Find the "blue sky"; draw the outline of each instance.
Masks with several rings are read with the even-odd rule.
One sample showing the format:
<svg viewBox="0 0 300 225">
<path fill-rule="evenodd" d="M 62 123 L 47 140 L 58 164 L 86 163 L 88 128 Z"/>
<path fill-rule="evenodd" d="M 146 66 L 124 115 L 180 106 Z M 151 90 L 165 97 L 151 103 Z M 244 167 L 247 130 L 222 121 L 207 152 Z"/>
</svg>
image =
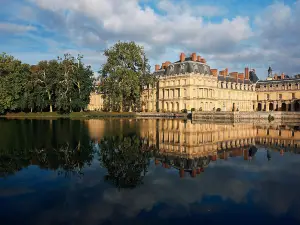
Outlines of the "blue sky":
<svg viewBox="0 0 300 225">
<path fill-rule="evenodd" d="M 209 65 L 213 68 L 223 69 L 228 66 L 229 71 L 242 71 L 246 65 L 256 69 L 258 76 L 262 79 L 266 77 L 266 71 L 269 65 L 278 73 L 283 72 L 290 75 L 300 73 L 300 30 L 298 25 L 300 21 L 300 0 L 274 1 L 270 0 L 146 0 L 15 0 L 0 0 L 0 51 L 13 55 L 27 63 L 34 64 L 41 60 L 54 58 L 67 52 L 73 54 L 82 53 L 85 57 L 85 62 L 91 65 L 96 72 L 105 61 L 103 50 L 119 40 L 126 41 L 134 41 L 144 46 L 151 63 L 152 67 L 165 61 L 177 61 L 181 51 L 187 54 L 194 52 L 206 58 Z"/>
</svg>

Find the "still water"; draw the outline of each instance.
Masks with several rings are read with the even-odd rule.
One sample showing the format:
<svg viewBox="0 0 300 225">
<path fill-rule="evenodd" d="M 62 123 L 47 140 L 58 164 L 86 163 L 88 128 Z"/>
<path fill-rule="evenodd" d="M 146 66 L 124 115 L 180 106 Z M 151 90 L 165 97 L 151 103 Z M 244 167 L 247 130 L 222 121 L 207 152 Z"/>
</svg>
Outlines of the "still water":
<svg viewBox="0 0 300 225">
<path fill-rule="evenodd" d="M 75 224 L 188 224 L 202 222 L 209 224 L 224 223 L 236 223 L 251 224 L 262 221 L 266 224 L 300 224 L 300 148 L 300 133 L 298 126 L 258 126 L 251 124 L 215 124 L 209 123 L 195 124 L 190 121 L 172 120 L 155 120 L 117 119 L 95 120 L 9 120 L 1 119 L 0 124 L 0 224 L 7 225 L 14 224 Z"/>
</svg>

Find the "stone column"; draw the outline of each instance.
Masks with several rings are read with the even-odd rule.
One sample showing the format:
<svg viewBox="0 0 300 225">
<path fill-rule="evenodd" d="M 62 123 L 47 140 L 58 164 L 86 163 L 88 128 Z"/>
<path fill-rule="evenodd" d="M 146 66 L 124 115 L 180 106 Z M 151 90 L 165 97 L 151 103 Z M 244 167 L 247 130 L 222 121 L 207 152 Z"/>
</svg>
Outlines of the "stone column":
<svg viewBox="0 0 300 225">
<path fill-rule="evenodd" d="M 282 102 L 280 101 L 278 101 L 278 111 L 282 111 Z"/>
<path fill-rule="evenodd" d="M 269 102 L 264 103 L 266 104 L 266 110 L 268 113 L 269 109 Z"/>
</svg>

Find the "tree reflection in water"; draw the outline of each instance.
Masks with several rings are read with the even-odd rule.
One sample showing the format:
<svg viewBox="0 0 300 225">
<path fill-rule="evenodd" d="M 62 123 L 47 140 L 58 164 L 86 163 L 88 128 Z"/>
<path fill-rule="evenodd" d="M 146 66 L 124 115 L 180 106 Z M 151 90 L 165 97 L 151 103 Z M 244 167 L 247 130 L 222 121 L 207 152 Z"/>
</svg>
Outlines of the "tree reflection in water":
<svg viewBox="0 0 300 225">
<path fill-rule="evenodd" d="M 143 139 L 137 136 L 114 136 L 112 137 L 107 137 L 103 138 L 99 144 L 100 151 L 99 152 L 99 160 L 101 165 L 107 169 L 107 175 L 105 176 L 105 180 L 115 185 L 118 189 L 125 188 L 134 188 L 139 185 L 143 183 L 143 179 L 147 172 L 148 167 L 150 164 L 150 160 L 153 156 L 154 152 L 154 147 L 148 147 L 144 143 L 145 139 Z"/>
<path fill-rule="evenodd" d="M 59 171 L 58 172 L 59 175 L 63 175 L 67 177 L 73 175 L 82 175 L 82 169 L 86 166 L 90 165 L 93 158 L 94 151 L 92 145 L 86 146 L 81 146 L 80 141 L 76 148 L 71 148 L 68 143 L 56 149 L 33 149 L 25 150 L 9 151 L 5 152 L 1 151 L 0 158 L 0 177 L 5 177 L 13 174 L 22 169 L 27 167 L 31 165 L 35 165 L 42 169 Z"/>
<path fill-rule="evenodd" d="M 92 142 L 89 137 L 85 125 L 80 121 L 69 121 L 65 120 L 49 121 L 32 121 L 6 121 L 1 125 L 9 131 L 15 126 L 15 133 L 11 133 L 7 134 L 4 129 L 0 131 L 1 142 L 0 149 L 0 177 L 4 177 L 15 174 L 17 172 L 32 165 L 37 166 L 42 169 L 58 171 L 58 174 L 67 176 L 74 175 L 82 175 L 82 170 L 85 166 L 90 165 L 93 159 L 95 151 Z M 8 125 L 11 127 L 4 127 Z"/>
</svg>

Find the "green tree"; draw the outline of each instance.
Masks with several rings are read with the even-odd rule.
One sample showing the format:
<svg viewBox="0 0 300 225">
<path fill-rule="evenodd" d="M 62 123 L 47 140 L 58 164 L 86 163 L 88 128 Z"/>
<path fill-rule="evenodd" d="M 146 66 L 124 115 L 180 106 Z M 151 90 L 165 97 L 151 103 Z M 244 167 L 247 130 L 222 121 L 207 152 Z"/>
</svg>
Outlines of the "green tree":
<svg viewBox="0 0 300 225">
<path fill-rule="evenodd" d="M 0 55 L 0 113 L 4 113 L 8 111 L 15 111 L 20 110 L 21 106 L 22 98 L 30 71 L 30 68 L 28 64 L 23 64 L 12 56 L 11 56 L 4 53 Z"/>
<path fill-rule="evenodd" d="M 93 72 L 90 66 L 85 66 L 82 60 L 83 56 L 78 55 L 77 60 L 69 54 L 65 54 L 63 59 L 61 58 L 59 59 L 60 63 L 59 75 L 59 79 L 57 87 L 57 100 L 56 104 L 57 108 L 61 111 L 70 112 L 79 110 L 82 111 L 89 103 L 89 97 L 93 87 Z"/>
<path fill-rule="evenodd" d="M 37 96 L 37 100 L 39 108 L 42 109 L 46 106 L 45 105 L 49 107 L 49 111 L 53 113 L 53 105 L 55 102 L 55 88 L 58 82 L 58 80 L 59 64 L 57 60 L 53 60 L 49 61 L 40 61 L 37 66 L 35 71 L 33 72 L 33 76 L 34 84 L 36 88 L 35 89 Z"/>
<path fill-rule="evenodd" d="M 99 72 L 101 75 L 101 81 L 102 83 L 100 91 L 104 94 L 105 105 L 109 110 L 120 111 L 127 110 L 125 111 L 139 110 L 141 102 L 141 95 L 144 89 L 149 85 L 154 85 L 155 79 L 150 73 L 150 68 L 148 60 L 146 57 L 143 47 L 137 45 L 133 42 L 118 42 L 112 47 L 104 51 L 104 54 L 107 58 L 107 62 L 104 64 Z"/>
<path fill-rule="evenodd" d="M 22 98 L 20 106 L 22 111 L 30 110 L 30 112 L 34 112 L 33 111 L 36 106 L 36 103 L 37 97 L 35 81 L 33 72 L 28 75 L 27 81 L 25 84 L 24 88 L 24 92 Z"/>
</svg>

